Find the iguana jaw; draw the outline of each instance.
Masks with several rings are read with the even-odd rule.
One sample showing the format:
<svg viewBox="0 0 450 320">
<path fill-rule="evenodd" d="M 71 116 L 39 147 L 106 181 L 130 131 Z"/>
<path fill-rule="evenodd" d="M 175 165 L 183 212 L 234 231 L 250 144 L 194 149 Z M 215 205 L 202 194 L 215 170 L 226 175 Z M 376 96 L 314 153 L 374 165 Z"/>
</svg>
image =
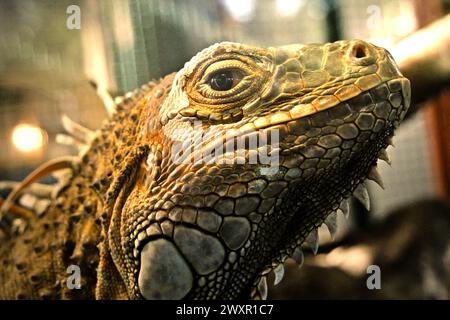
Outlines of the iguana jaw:
<svg viewBox="0 0 450 320">
<path fill-rule="evenodd" d="M 386 149 L 390 144 L 393 136 L 394 126 L 382 131 L 377 138 L 372 141 L 376 143 L 376 148 L 369 148 L 352 158 L 347 166 L 359 174 L 355 175 L 345 175 L 343 170 L 339 171 L 324 172 L 323 175 L 332 175 L 338 179 L 324 180 L 328 182 L 327 186 L 341 187 L 340 191 L 329 196 L 336 199 L 319 208 L 314 205 L 321 200 L 313 196 L 317 193 L 327 192 L 328 188 L 318 188 L 314 191 L 300 187 L 292 192 L 297 198 L 309 198 L 303 203 L 297 203 L 298 207 L 290 226 L 284 232 L 287 239 L 291 235 L 294 240 L 279 246 L 284 248 L 271 262 L 264 267 L 262 272 L 255 277 L 250 291 L 246 291 L 241 297 L 244 298 L 249 295 L 254 299 L 265 299 L 267 295 L 267 281 L 270 273 L 274 272 L 276 280 L 275 285 L 282 280 L 284 271 L 282 271 L 284 262 L 289 258 L 293 259 L 301 268 L 304 257 L 303 250 L 308 249 L 315 255 L 319 248 L 318 228 L 325 223 L 333 239 L 337 228 L 336 217 L 340 213 L 347 217 L 349 213 L 349 200 L 353 196 L 359 200 L 363 206 L 369 209 L 370 201 L 364 182 L 371 179 L 382 186 L 383 183 L 377 171 L 377 160 L 386 161 L 385 155 Z M 301 212 L 315 212 L 315 216 L 304 217 Z M 312 179 L 305 184 L 314 184 L 316 179 Z M 330 215 L 334 217 L 329 220 Z"/>
<path fill-rule="evenodd" d="M 379 96 L 371 105 L 358 106 L 352 98 L 344 103 L 352 108 L 352 114 L 371 113 L 375 118 L 371 124 L 353 119 L 349 123 L 355 122 L 362 132 L 371 132 L 369 139 L 361 139 L 362 143 L 357 147 L 353 146 L 352 151 L 348 158 L 344 157 L 334 166 L 329 166 L 321 172 L 317 171 L 293 187 L 280 207 L 279 212 L 275 211 L 273 215 L 288 215 L 292 208 L 297 208 L 282 233 L 280 241 L 276 246 L 283 248 L 275 258 L 262 268 L 262 272 L 254 278 L 251 293 L 252 298 L 264 298 L 268 292 L 265 284 L 268 273 L 276 268 L 280 271 L 280 266 L 288 257 L 293 256 L 298 260 L 300 247 L 305 244 L 305 239 L 309 239 L 309 245 L 315 252 L 317 248 L 317 228 L 326 221 L 328 216 L 342 210 L 347 199 L 355 192 L 355 196 L 363 201 L 366 207 L 368 204 L 363 183 L 367 178 L 382 184 L 376 169 L 377 159 L 386 160 L 385 149 L 390 143 L 394 130 L 404 117 L 409 107 L 410 93 L 409 81 L 401 76 L 381 84 L 366 92 L 373 96 L 379 94 L 381 88 L 389 88 L 387 95 L 383 98 Z M 396 92 L 401 94 L 401 100 L 389 101 Z M 384 110 L 385 103 L 396 106 L 391 110 Z M 373 125 L 379 120 L 385 118 L 384 126 Z M 298 152 L 294 150 L 282 153 L 288 157 Z M 329 110 L 336 111 L 343 105 L 341 104 Z M 272 231 L 272 241 L 276 243 L 276 239 Z M 282 243 L 284 238 L 293 240 Z M 304 216 L 304 212 L 309 212 L 308 218 Z M 298 199 L 293 204 L 291 199 Z M 321 206 L 317 207 L 318 202 Z M 245 297 L 246 293 L 241 297 Z"/>
<path fill-rule="evenodd" d="M 392 85 L 396 86 L 400 84 L 403 100 L 410 101 L 410 84 L 409 80 L 403 77 L 397 77 L 384 82 L 376 75 L 370 75 L 360 79 L 367 79 L 364 92 L 360 88 L 354 85 L 349 85 L 339 89 L 337 94 L 340 98 L 339 99 L 332 95 L 324 97 L 319 97 L 313 100 L 312 102 L 303 104 L 301 101 L 290 106 L 290 104 L 285 104 L 282 108 L 286 111 L 279 111 L 272 114 L 260 117 L 253 121 L 248 123 L 241 127 L 239 129 L 242 134 L 256 130 L 266 129 L 278 125 L 298 120 L 331 108 L 339 108 L 340 103 L 345 103 L 351 101 L 351 99 L 367 92 L 371 89 L 379 87 L 381 84 Z M 399 121 L 401 121 L 405 114 L 400 117 Z"/>
</svg>

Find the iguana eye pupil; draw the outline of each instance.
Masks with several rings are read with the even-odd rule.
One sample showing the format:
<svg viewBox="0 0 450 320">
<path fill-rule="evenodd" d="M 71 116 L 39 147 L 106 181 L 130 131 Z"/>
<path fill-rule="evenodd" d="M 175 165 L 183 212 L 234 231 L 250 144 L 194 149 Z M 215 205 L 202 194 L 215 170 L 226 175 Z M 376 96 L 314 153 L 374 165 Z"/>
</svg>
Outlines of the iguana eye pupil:
<svg viewBox="0 0 450 320">
<path fill-rule="evenodd" d="M 236 80 L 232 71 L 221 71 L 212 75 L 209 82 L 212 89 L 218 91 L 225 91 L 229 90 L 233 88 Z"/>
</svg>

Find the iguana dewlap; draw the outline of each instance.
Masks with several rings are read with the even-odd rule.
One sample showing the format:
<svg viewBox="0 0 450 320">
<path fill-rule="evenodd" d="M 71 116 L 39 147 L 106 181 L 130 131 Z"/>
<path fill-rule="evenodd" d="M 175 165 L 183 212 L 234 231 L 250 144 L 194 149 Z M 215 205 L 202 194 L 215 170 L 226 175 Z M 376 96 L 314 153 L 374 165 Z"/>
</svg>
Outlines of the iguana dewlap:
<svg viewBox="0 0 450 320">
<path fill-rule="evenodd" d="M 363 184 L 366 178 L 381 182 L 375 169 L 378 159 L 388 160 L 385 151 L 395 129 L 406 114 L 410 99 L 409 81 L 402 76 L 391 56 L 386 50 L 359 40 L 316 45 L 291 45 L 273 48 L 261 48 L 227 42 L 216 44 L 198 53 L 179 71 L 149 84 L 119 100 L 111 116 L 95 134 L 65 119 L 74 141 L 88 143 L 82 154 L 69 163 L 71 175 L 54 194 L 51 203 L 43 213 L 29 220 L 23 232 L 6 232 L 0 246 L 0 298 L 113 299 L 211 299 L 264 298 L 267 292 L 266 277 L 274 269 L 277 282 L 283 275 L 282 263 L 289 257 L 301 261 L 300 244 L 308 244 L 317 251 L 317 228 L 325 222 L 332 234 L 336 231 L 336 211 L 348 212 L 346 199 L 354 195 L 368 205 L 368 196 Z M 69 289 L 67 285 L 68 269 L 73 264 L 81 269 L 81 289 Z M 10 203 L 3 207 L 5 221 L 15 221 Z"/>
</svg>

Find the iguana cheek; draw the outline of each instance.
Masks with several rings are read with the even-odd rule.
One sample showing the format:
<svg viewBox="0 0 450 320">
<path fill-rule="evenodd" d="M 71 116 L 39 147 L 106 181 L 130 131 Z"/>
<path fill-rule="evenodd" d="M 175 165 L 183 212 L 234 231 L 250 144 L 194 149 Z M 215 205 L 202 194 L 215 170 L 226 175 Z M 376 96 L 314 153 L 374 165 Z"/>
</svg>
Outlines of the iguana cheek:
<svg viewBox="0 0 450 320">
<path fill-rule="evenodd" d="M 225 259 L 225 249 L 219 240 L 215 237 L 207 234 L 196 229 L 180 225 L 175 227 L 174 238 L 175 243 L 180 250 L 193 267 L 198 274 L 203 275 L 209 274 L 217 270 L 223 263 Z"/>
<path fill-rule="evenodd" d="M 143 297 L 147 299 L 180 299 L 186 296 L 192 288 L 193 284 L 193 276 L 189 267 L 174 245 L 169 241 L 161 238 L 149 242 L 143 248 L 141 252 L 141 264 L 138 281 L 140 291 Z"/>
<path fill-rule="evenodd" d="M 217 271 L 224 263 L 226 254 L 225 248 L 217 238 L 194 228 L 180 225 L 175 227 L 173 241 L 161 238 L 149 241 L 140 252 L 140 269 L 138 279 L 139 290 L 145 299 L 182 299 L 193 289 L 193 282 L 194 276 L 192 271 L 199 275 L 210 275 Z M 241 220 L 248 221 L 244 218 L 235 218 L 223 224 L 221 232 L 227 245 L 233 247 L 240 247 L 247 237 L 249 232 L 248 222 L 244 226 L 244 237 L 239 229 L 243 224 Z M 218 230 L 218 225 L 213 229 Z"/>
</svg>

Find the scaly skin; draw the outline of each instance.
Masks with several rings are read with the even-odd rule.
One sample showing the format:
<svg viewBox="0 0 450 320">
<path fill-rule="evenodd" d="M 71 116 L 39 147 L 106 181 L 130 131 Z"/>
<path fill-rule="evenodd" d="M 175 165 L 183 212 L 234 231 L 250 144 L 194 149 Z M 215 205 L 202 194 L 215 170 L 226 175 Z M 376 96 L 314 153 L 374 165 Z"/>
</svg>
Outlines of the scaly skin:
<svg viewBox="0 0 450 320">
<path fill-rule="evenodd" d="M 42 216 L 31 222 L 25 232 L 5 239 L 0 250 L 0 298 L 135 299 L 180 298 L 227 299 L 264 297 L 266 273 L 296 253 L 296 248 L 341 205 L 368 176 L 407 110 L 410 98 L 409 81 L 402 76 L 387 51 L 359 40 L 318 45 L 293 45 L 267 49 L 232 43 L 216 44 L 200 52 L 178 72 L 167 76 L 159 82 L 147 85 L 124 100 L 91 142 L 88 151 L 73 165 L 71 177 Z M 273 136 L 267 145 L 237 144 L 236 151 L 227 153 L 228 161 L 208 161 L 205 157 L 231 133 L 239 137 Z M 67 266 L 74 264 L 81 266 L 82 289 L 70 291 L 65 284 Z M 251 162 L 257 152 L 271 156 L 278 154 L 278 163 Z M 224 72 L 230 80 L 221 86 L 212 80 Z"/>
</svg>

